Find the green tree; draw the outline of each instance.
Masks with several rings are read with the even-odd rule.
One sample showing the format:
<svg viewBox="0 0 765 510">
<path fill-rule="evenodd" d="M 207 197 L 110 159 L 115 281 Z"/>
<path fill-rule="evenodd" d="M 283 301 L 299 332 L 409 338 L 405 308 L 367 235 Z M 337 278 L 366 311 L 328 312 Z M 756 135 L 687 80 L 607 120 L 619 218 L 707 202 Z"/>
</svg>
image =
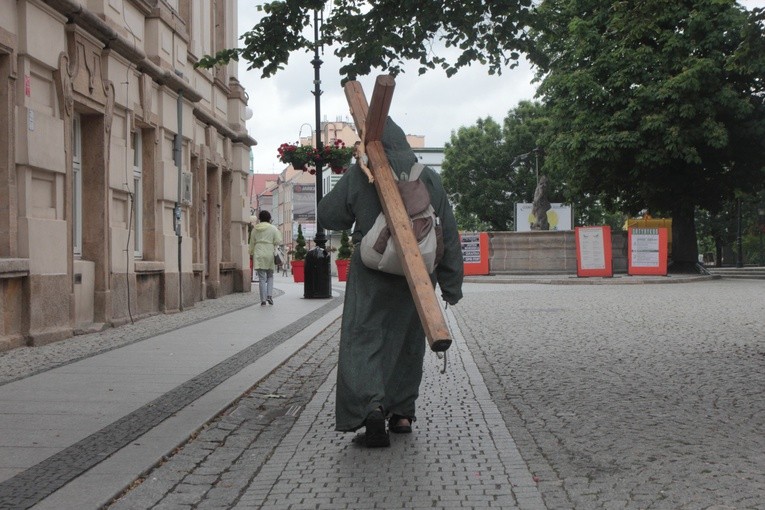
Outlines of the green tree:
<svg viewBox="0 0 765 510">
<path fill-rule="evenodd" d="M 671 2 L 652 0 L 638 2 L 602 0 L 546 0 L 539 6 L 533 60 L 540 69 L 541 84 L 538 91 L 549 109 L 552 133 L 546 147 L 549 167 L 565 173 L 571 193 L 596 196 L 609 209 L 623 208 L 632 213 L 647 207 L 655 214 L 668 213 L 673 219 L 673 259 L 680 267 L 697 262 L 697 248 L 694 212 L 697 206 L 714 212 L 739 189 L 762 189 L 765 183 L 762 155 L 765 151 L 765 48 L 762 11 L 746 12 L 732 0 Z"/>
<path fill-rule="evenodd" d="M 459 130 L 447 145 L 442 174 L 444 185 L 455 207 L 455 214 L 460 228 L 466 230 L 512 230 L 514 226 L 515 202 L 532 202 L 537 181 L 535 175 L 547 175 L 550 184 L 548 199 L 573 204 L 575 224 L 603 224 L 619 230 L 624 221 L 624 215 L 612 206 L 608 209 L 596 195 L 571 193 L 565 172 L 545 165 L 545 140 L 549 138 L 549 121 L 544 104 L 524 100 L 507 113 L 500 135 L 492 119 L 479 120 L 477 125 Z"/>
<path fill-rule="evenodd" d="M 737 197 L 724 203 L 720 210 L 716 214 L 712 214 L 708 211 L 698 209 L 696 217 L 700 248 L 706 253 L 713 252 L 716 266 L 727 265 L 732 265 L 738 262 L 738 254 L 739 218 L 741 230 L 741 261 L 745 264 L 765 264 L 765 195 L 765 190 L 758 193 L 739 193 Z"/>
<path fill-rule="evenodd" d="M 227 49 L 201 59 L 198 65 L 208 67 L 241 58 L 249 63 L 249 69 L 260 69 L 263 77 L 271 76 L 286 65 L 291 54 L 296 51 L 313 51 L 314 41 L 304 36 L 317 9 L 325 13 L 320 35 L 321 44 L 335 48 L 333 53 L 346 63 L 340 69 L 342 76 L 352 79 L 369 74 L 375 68 L 395 75 L 400 72 L 403 61 L 419 61 L 421 74 L 430 69 L 441 68 L 450 76 L 464 66 L 479 62 L 488 66 L 489 74 L 500 73 L 505 66 L 515 66 L 520 55 L 527 47 L 524 28 L 531 13 L 531 0 L 443 0 L 436 2 L 415 2 L 403 0 L 282 0 L 268 2 L 257 7 L 264 15 L 255 26 L 241 36 L 242 47 Z"/>
<path fill-rule="evenodd" d="M 444 186 L 455 209 L 457 218 L 465 219 L 474 218 L 479 223 L 487 224 L 491 230 L 510 230 L 513 224 L 513 211 L 512 205 L 517 195 L 511 191 L 509 197 L 505 192 L 511 190 L 509 166 L 513 156 L 504 150 L 501 127 L 491 118 L 477 120 L 476 126 L 460 128 L 456 134 L 452 132 L 451 141 L 445 145 L 445 154 L 441 173 Z"/>
<path fill-rule="evenodd" d="M 442 173 L 443 183 L 455 208 L 455 215 L 461 229 L 514 230 L 515 202 L 531 202 L 536 185 L 537 162 L 542 169 L 544 161 L 543 155 L 534 152 L 538 138 L 545 128 L 546 123 L 543 106 L 525 100 L 507 114 L 502 127 L 491 118 L 479 119 L 474 126 L 460 128 L 446 145 Z"/>
</svg>

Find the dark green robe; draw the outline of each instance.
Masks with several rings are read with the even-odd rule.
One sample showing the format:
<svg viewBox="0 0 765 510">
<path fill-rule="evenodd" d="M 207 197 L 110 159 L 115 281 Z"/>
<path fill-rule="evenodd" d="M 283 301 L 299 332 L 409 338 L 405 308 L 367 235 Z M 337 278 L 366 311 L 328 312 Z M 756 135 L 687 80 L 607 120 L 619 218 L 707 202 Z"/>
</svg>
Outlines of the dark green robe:
<svg viewBox="0 0 765 510">
<path fill-rule="evenodd" d="M 339 356 L 336 401 L 336 430 L 351 431 L 361 428 L 368 413 L 380 406 L 387 412 L 415 418 L 415 402 L 418 396 L 426 343 L 424 332 L 405 277 L 385 273 L 367 268 L 361 261 L 359 251 L 355 250 L 351 259 L 344 303 Z M 353 239 L 355 244 L 373 224 L 382 207 L 375 188 L 357 165 L 353 165 L 318 205 L 319 222 L 323 228 L 334 230 L 348 230 L 354 227 Z M 439 175 L 426 166 L 420 178 L 428 187 L 432 204 L 443 225 L 445 254 L 431 277 L 439 284 L 442 297 L 452 305 L 462 298 L 463 262 L 456 223 Z M 392 169 L 397 173 L 408 172 L 417 160 L 408 143 L 404 132 L 389 117 L 384 130 L 383 145 Z"/>
</svg>

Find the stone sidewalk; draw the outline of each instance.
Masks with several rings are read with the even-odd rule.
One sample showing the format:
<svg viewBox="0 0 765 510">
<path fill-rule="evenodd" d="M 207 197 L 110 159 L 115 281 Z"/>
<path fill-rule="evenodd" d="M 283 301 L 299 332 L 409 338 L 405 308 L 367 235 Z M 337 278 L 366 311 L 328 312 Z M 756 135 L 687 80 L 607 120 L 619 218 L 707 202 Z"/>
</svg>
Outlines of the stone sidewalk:
<svg viewBox="0 0 765 510">
<path fill-rule="evenodd" d="M 350 442 L 353 435 L 333 432 L 336 323 L 187 445 L 113 504 L 114 509 L 335 508 L 492 508 L 724 510 L 760 508 L 765 492 L 764 428 L 765 288 L 760 282 L 738 282 L 702 277 L 648 281 L 611 279 L 577 286 L 539 281 L 534 284 L 466 284 L 464 301 L 446 313 L 456 340 L 445 375 L 440 373 L 443 362 L 428 352 L 415 434 L 394 437 L 391 449 L 367 450 Z M 638 285 L 669 282 L 681 285 Z"/>
<path fill-rule="evenodd" d="M 428 352 L 415 433 L 394 437 L 391 449 L 366 450 L 352 443 L 353 435 L 334 432 L 334 383 L 340 322 L 331 319 L 300 343 L 297 352 L 270 362 L 257 342 L 239 351 L 234 345 L 228 362 L 236 365 L 261 364 L 257 378 L 247 368 L 220 387 L 240 381 L 222 409 L 194 402 L 134 443 L 145 449 L 155 444 L 145 439 L 164 427 L 182 425 L 188 410 L 207 411 L 207 417 L 171 447 L 154 448 L 155 461 L 133 468 L 132 444 L 34 507 L 40 510 L 112 507 L 118 509 L 327 508 L 525 508 L 715 510 L 760 509 L 765 498 L 765 286 L 762 282 L 679 277 L 566 280 L 542 276 L 535 279 L 485 278 L 465 284 L 465 299 L 446 313 L 456 341 L 449 353 L 447 373 L 440 374 L 444 362 Z M 226 337 L 246 347 L 248 318 L 260 313 L 289 314 L 292 308 L 310 305 L 293 282 L 283 278 L 276 286 L 287 290 L 273 307 L 261 308 L 252 294 L 227 296 L 176 315 L 152 317 L 123 327 L 43 347 L 0 353 L 0 387 L 21 383 L 103 355 L 119 357 L 133 346 L 161 344 L 163 335 Z M 103 465 L 134 469 L 130 480 L 101 499 L 94 492 L 114 485 Z M 279 338 L 264 337 L 273 350 L 301 328 L 287 326 Z M 30 478 L 29 487 L 56 480 Z M 5 494 L 0 483 L 0 508 L 26 508 L 2 505 Z M 0 408 L 0 417 L 16 412 L 9 406 Z M 301 322 L 294 317 L 283 316 L 284 324 Z M 676 285 L 638 285 L 634 283 L 680 283 Z M 219 327 L 226 322 L 236 334 Z M 159 396 L 173 401 L 174 392 Z M 101 468 L 101 478 L 89 476 Z"/>
<path fill-rule="evenodd" d="M 0 372 L 6 382 L 0 384 L 0 508 L 100 508 L 197 431 L 341 315 L 342 297 L 323 300 L 304 300 L 302 285 L 283 279 L 275 306 L 252 306 L 252 295 L 231 296 L 175 315 L 153 317 L 134 324 L 33 349 L 17 349 L 0 354 Z"/>
<path fill-rule="evenodd" d="M 490 396 L 450 312 L 455 344 L 448 354 L 446 373 L 441 374 L 444 362 L 429 352 L 419 401 L 420 417 L 411 435 L 392 435 L 392 448 L 368 450 L 351 441 L 354 435 L 334 432 L 334 393 L 339 321 L 326 330 L 179 451 L 113 504 L 115 510 L 152 508 L 247 509 L 474 508 L 545 509 L 535 483 Z"/>
</svg>

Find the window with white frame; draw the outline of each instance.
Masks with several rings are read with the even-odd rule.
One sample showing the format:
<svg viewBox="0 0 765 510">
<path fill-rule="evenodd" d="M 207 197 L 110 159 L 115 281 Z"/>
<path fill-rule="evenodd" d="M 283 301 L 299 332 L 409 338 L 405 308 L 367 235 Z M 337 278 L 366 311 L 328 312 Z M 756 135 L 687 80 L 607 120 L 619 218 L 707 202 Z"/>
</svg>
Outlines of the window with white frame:
<svg viewBox="0 0 765 510">
<path fill-rule="evenodd" d="M 78 257 L 82 255 L 82 139 L 81 118 L 79 114 L 75 114 L 73 118 L 72 141 L 72 166 L 73 170 L 72 177 L 72 219 L 73 251 L 74 255 Z"/>
<path fill-rule="evenodd" d="M 135 258 L 142 258 L 143 248 L 143 232 L 142 223 L 143 219 L 142 210 L 143 195 L 142 178 L 142 163 L 143 159 L 142 136 L 141 131 L 131 132 L 131 143 L 133 151 L 133 195 L 132 200 L 133 211 L 134 251 Z"/>
</svg>

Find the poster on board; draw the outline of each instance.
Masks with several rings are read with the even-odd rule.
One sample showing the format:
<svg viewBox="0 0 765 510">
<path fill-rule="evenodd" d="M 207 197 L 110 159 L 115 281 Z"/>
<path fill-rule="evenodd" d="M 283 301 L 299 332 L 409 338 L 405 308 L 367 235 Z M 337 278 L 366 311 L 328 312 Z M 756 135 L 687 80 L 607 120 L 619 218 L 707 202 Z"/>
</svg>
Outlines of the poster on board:
<svg viewBox="0 0 765 510">
<path fill-rule="evenodd" d="M 488 233 L 482 232 L 464 232 L 460 234 L 460 239 L 465 275 L 485 275 L 489 274 L 489 247 Z"/>
<path fill-rule="evenodd" d="M 572 230 L 572 209 L 570 205 L 559 203 L 551 203 L 551 208 L 547 212 L 547 217 L 550 228 L 549 230 L 554 231 Z M 528 232 L 532 231 L 531 225 L 535 222 L 535 218 L 532 213 L 533 203 L 516 203 L 515 230 L 519 232 Z"/>
<path fill-rule="evenodd" d="M 628 229 L 628 275 L 667 275 L 668 243 L 668 233 L 666 228 L 632 228 Z"/>
<path fill-rule="evenodd" d="M 613 276 L 612 262 L 612 252 L 611 231 L 609 226 L 593 226 L 589 227 L 575 227 L 575 236 L 577 263 L 577 276 L 582 277 L 593 277 L 598 276 L 605 277 L 609 277 Z"/>
</svg>

